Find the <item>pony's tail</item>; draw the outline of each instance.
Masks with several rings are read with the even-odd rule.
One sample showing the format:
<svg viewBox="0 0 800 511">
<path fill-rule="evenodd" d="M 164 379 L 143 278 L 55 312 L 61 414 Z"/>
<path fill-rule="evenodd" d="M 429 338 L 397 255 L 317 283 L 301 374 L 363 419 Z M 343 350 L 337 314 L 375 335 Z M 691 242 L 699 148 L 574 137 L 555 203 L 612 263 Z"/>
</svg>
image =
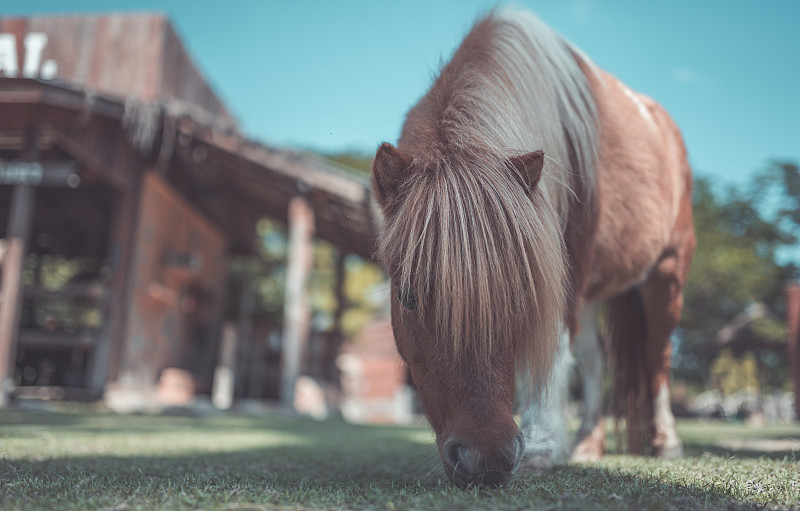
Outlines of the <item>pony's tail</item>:
<svg viewBox="0 0 800 511">
<path fill-rule="evenodd" d="M 613 377 L 612 407 L 616 422 L 615 432 L 619 451 L 645 455 L 650 444 L 652 415 L 651 385 L 646 362 L 646 323 L 642 300 L 638 290 L 634 288 L 613 298 L 609 304 L 608 317 L 608 329 L 610 366 Z M 620 424 L 623 418 L 625 422 L 626 435 L 624 439 L 620 429 Z"/>
</svg>

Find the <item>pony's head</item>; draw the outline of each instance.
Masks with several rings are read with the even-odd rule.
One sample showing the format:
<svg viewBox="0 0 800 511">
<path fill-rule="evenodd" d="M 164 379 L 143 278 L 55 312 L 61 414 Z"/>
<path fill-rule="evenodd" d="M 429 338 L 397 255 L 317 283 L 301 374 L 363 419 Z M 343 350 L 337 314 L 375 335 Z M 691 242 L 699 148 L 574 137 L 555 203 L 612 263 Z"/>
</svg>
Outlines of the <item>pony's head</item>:
<svg viewBox="0 0 800 511">
<path fill-rule="evenodd" d="M 384 143 L 379 149 L 373 166 L 373 193 L 383 215 L 379 254 L 392 278 L 392 324 L 398 351 L 408 366 L 436 436 L 437 445 L 447 474 L 457 485 L 498 485 L 512 478 L 524 454 L 524 441 L 515 422 L 512 407 L 517 371 L 525 371 L 534 391 L 541 390 L 552 360 L 564 305 L 565 263 L 557 213 L 542 196 L 539 183 L 543 173 L 544 157 L 542 151 L 508 157 L 475 148 L 448 152 L 432 150 L 425 154 L 402 151 Z"/>
</svg>

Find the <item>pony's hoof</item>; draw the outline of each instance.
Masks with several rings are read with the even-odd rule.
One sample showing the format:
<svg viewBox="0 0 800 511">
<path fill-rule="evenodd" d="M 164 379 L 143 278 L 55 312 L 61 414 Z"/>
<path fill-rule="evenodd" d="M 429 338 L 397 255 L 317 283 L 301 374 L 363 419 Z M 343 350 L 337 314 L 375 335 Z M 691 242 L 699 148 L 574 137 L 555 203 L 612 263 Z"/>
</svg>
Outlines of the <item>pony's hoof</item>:
<svg viewBox="0 0 800 511">
<path fill-rule="evenodd" d="M 557 460 L 555 460 L 551 453 L 545 452 L 532 452 L 530 453 L 526 453 L 519 467 L 519 471 L 524 472 L 540 473 L 551 469 L 557 465 L 562 464 Z"/>
<path fill-rule="evenodd" d="M 682 446 L 679 442 L 678 444 L 655 448 L 655 456 L 666 459 L 680 459 L 683 455 L 683 451 Z"/>
<path fill-rule="evenodd" d="M 681 458 L 683 454 L 682 443 L 679 437 L 675 434 L 670 432 L 665 434 L 656 435 L 652 442 L 653 453 L 657 457 L 668 459 L 676 459 Z"/>
<path fill-rule="evenodd" d="M 570 459 L 571 462 L 582 463 L 598 462 L 603 457 L 604 451 L 603 447 L 594 442 L 588 442 L 584 441 L 579 444 L 574 451 Z"/>
</svg>

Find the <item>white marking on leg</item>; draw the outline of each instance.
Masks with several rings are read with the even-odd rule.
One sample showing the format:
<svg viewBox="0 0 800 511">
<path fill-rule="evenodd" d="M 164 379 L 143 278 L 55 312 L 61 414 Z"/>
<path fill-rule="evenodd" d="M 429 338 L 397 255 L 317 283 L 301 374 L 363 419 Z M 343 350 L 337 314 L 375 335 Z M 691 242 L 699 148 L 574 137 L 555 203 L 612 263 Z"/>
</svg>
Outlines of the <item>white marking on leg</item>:
<svg viewBox="0 0 800 511">
<path fill-rule="evenodd" d="M 567 402 L 569 376 L 573 365 L 573 361 L 569 346 L 569 333 L 565 327 L 560 337 L 558 350 L 555 357 L 553 367 L 546 387 L 537 401 L 528 394 L 529 385 L 520 384 L 521 405 L 523 408 L 521 429 L 525 438 L 525 455 L 524 464 L 533 468 L 545 468 L 565 462 L 569 453 L 569 441 L 565 416 L 565 409 Z"/>
<path fill-rule="evenodd" d="M 581 377 L 582 389 L 581 424 L 575 440 L 575 447 L 571 456 L 572 461 L 580 462 L 597 461 L 604 454 L 605 446 L 605 430 L 602 413 L 604 390 L 605 360 L 603 350 L 597 332 L 597 303 L 592 303 L 584 306 L 579 315 L 580 330 L 573 343 L 573 351 L 576 361 L 576 366 Z"/>
<path fill-rule="evenodd" d="M 573 344 L 573 348 L 577 369 L 581 377 L 582 383 L 583 398 L 581 410 L 581 426 L 576 439 L 580 441 L 592 431 L 601 417 L 603 400 L 603 384 L 605 365 L 604 355 L 597 332 L 597 303 L 585 305 L 580 314 L 580 330 Z"/>
<path fill-rule="evenodd" d="M 653 441 L 653 445 L 656 455 L 666 458 L 677 458 L 682 456 L 682 444 L 676 430 L 676 421 L 672 412 L 668 384 L 664 383 L 660 387 L 657 392 L 654 404 L 654 421 L 655 437 Z"/>
</svg>

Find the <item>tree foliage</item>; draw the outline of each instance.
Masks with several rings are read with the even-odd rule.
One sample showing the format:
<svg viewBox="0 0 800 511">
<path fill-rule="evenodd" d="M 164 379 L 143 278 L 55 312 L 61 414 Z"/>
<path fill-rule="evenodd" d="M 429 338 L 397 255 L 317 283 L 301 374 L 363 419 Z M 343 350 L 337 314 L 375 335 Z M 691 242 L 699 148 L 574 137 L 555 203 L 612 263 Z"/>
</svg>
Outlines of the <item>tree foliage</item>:
<svg viewBox="0 0 800 511">
<path fill-rule="evenodd" d="M 261 321 L 275 325 L 282 324 L 285 289 L 287 248 L 288 243 L 285 225 L 275 220 L 263 219 L 257 225 L 256 254 L 237 258 L 232 263 L 228 317 L 236 318 L 242 286 L 246 283 L 252 288 L 254 301 L 252 314 Z M 342 320 L 342 330 L 345 337 L 352 337 L 366 324 L 383 305 L 383 296 L 380 292 L 384 281 L 383 274 L 380 268 L 354 255 L 348 255 L 344 262 L 345 277 L 343 293 L 345 302 Z M 309 278 L 309 303 L 312 314 L 312 329 L 322 332 L 331 328 L 337 303 L 335 287 L 336 283 L 336 260 L 339 251 L 333 245 L 321 240 L 314 240 L 311 274 Z"/>
<path fill-rule="evenodd" d="M 342 153 L 330 154 L 325 155 L 326 158 L 339 164 L 366 174 L 370 174 L 374 157 L 375 156 L 356 152 L 346 152 Z"/>
<path fill-rule="evenodd" d="M 785 337 L 784 320 L 785 316 L 784 293 L 785 285 L 799 274 L 794 263 L 786 254 L 797 244 L 796 234 L 800 225 L 800 175 L 796 164 L 776 161 L 754 177 L 747 187 L 716 188 L 708 177 L 696 177 L 694 188 L 694 218 L 698 244 L 684 296 L 684 312 L 678 339 L 675 368 L 679 376 L 698 383 L 708 383 L 712 360 L 719 355 L 717 332 L 753 303 L 764 303 L 771 315 L 752 323 L 751 332 L 766 342 L 782 342 Z M 783 362 L 773 357 L 766 357 L 765 361 Z"/>
<path fill-rule="evenodd" d="M 260 321 L 275 325 L 282 324 L 286 276 L 287 240 L 286 226 L 280 222 L 265 218 L 257 224 L 256 254 L 232 260 L 230 290 L 227 316 L 233 318 L 237 317 L 242 286 L 246 283 L 252 288 L 254 300 L 253 314 Z M 345 301 L 341 324 L 344 337 L 351 338 L 385 306 L 384 277 L 381 268 L 352 254 L 346 256 L 344 263 L 345 277 L 343 293 Z M 309 280 L 309 297 L 312 314 L 312 330 L 323 331 L 332 328 L 337 304 L 335 292 L 337 248 L 321 240 L 314 240 L 312 271 Z M 370 173 L 373 156 L 354 152 L 343 152 L 323 155 L 328 159 L 362 173 Z"/>
</svg>

